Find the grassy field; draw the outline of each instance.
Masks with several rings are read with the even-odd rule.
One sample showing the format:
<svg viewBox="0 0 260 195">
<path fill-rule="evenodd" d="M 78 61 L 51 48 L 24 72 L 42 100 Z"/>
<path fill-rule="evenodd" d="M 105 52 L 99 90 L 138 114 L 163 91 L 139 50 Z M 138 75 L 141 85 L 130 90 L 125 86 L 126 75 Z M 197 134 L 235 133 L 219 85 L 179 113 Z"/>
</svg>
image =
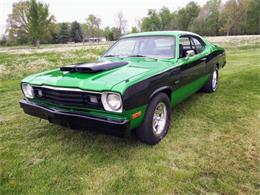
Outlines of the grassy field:
<svg viewBox="0 0 260 195">
<path fill-rule="evenodd" d="M 218 91 L 213 94 L 197 93 L 176 107 L 173 111 L 171 128 L 166 138 L 159 144 L 153 147 L 142 144 L 134 139 L 123 139 L 87 131 L 77 131 L 57 126 L 24 114 L 17 103 L 22 96 L 19 83 L 22 77 L 31 73 L 71 63 L 96 60 L 98 56 L 105 50 L 107 46 L 88 46 L 72 47 L 65 49 L 46 46 L 39 50 L 24 48 L 8 48 L 0 49 L 0 170 L 1 179 L 0 194 L 94 194 L 98 193 L 111 194 L 170 194 L 179 193 L 183 194 L 204 193 L 247 194 L 260 194 L 260 37 L 229 39 L 225 38 L 208 38 L 211 40 L 224 46 L 227 50 L 227 65 L 220 73 L 220 83 Z"/>
</svg>

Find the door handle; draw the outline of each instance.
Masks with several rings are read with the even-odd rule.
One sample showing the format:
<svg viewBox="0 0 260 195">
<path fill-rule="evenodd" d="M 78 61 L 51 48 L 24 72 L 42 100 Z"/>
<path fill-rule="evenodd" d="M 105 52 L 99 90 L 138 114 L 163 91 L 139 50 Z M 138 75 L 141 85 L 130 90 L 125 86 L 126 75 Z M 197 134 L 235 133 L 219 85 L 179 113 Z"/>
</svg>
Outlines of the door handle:
<svg viewBox="0 0 260 195">
<path fill-rule="evenodd" d="M 208 59 L 205 57 L 200 60 L 205 61 Z"/>
</svg>

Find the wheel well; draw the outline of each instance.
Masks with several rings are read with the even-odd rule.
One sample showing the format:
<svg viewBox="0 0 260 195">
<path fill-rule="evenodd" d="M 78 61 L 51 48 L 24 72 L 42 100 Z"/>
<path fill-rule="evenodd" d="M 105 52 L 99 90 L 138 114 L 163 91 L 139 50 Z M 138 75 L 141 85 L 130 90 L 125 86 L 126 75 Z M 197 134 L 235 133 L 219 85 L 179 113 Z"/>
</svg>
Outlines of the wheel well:
<svg viewBox="0 0 260 195">
<path fill-rule="evenodd" d="M 169 89 L 165 89 L 160 92 L 166 93 L 170 101 L 171 99 L 171 89 L 167 88 Z"/>
<path fill-rule="evenodd" d="M 171 102 L 171 94 L 172 90 L 168 87 L 167 88 L 159 89 L 154 92 L 151 96 L 151 98 L 160 93 L 165 93 L 168 97 Z"/>
</svg>

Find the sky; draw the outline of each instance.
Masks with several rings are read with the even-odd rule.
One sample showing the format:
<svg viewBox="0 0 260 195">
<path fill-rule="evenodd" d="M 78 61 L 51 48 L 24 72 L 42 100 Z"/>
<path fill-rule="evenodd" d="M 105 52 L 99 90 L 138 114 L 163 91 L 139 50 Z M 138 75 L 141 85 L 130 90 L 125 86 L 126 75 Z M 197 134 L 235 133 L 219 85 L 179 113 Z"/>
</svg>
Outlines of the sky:
<svg viewBox="0 0 260 195">
<path fill-rule="evenodd" d="M 115 18 L 118 12 L 122 11 L 125 17 L 128 21 L 128 26 L 129 30 L 132 26 L 136 26 L 138 20 L 147 15 L 147 9 L 159 9 L 164 6 L 168 7 L 171 10 L 176 10 L 185 6 L 190 0 L 40 0 L 40 1 L 48 4 L 50 11 L 55 17 L 57 22 L 70 22 L 77 21 L 82 23 L 86 21 L 87 16 L 90 14 L 94 14 L 102 19 L 101 27 L 110 26 L 115 26 Z M 8 16 L 12 10 L 12 4 L 20 0 L 0 0 L 0 35 L 5 32 L 6 24 L 6 20 Z M 198 4 L 203 5 L 208 0 L 195 0 Z"/>
</svg>

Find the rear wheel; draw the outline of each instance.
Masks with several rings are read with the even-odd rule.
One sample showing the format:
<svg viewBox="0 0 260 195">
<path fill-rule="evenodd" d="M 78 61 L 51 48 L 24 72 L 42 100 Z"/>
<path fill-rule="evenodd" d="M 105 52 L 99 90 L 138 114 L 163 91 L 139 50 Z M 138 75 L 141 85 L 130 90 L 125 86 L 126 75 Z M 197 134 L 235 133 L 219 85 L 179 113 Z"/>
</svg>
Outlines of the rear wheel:
<svg viewBox="0 0 260 195">
<path fill-rule="evenodd" d="M 211 73 L 209 81 L 206 83 L 202 89 L 202 91 L 209 93 L 215 92 L 217 90 L 218 84 L 218 80 L 219 74 L 217 66 L 215 65 L 213 68 L 212 73 Z"/>
<path fill-rule="evenodd" d="M 150 145 L 154 145 L 158 143 L 160 140 L 164 138 L 168 131 L 170 123 L 171 115 L 171 108 L 170 101 L 168 97 L 165 93 L 160 93 L 154 97 L 150 102 L 148 106 L 144 120 L 141 126 L 137 129 L 136 133 L 139 140 L 145 143 Z"/>
</svg>

